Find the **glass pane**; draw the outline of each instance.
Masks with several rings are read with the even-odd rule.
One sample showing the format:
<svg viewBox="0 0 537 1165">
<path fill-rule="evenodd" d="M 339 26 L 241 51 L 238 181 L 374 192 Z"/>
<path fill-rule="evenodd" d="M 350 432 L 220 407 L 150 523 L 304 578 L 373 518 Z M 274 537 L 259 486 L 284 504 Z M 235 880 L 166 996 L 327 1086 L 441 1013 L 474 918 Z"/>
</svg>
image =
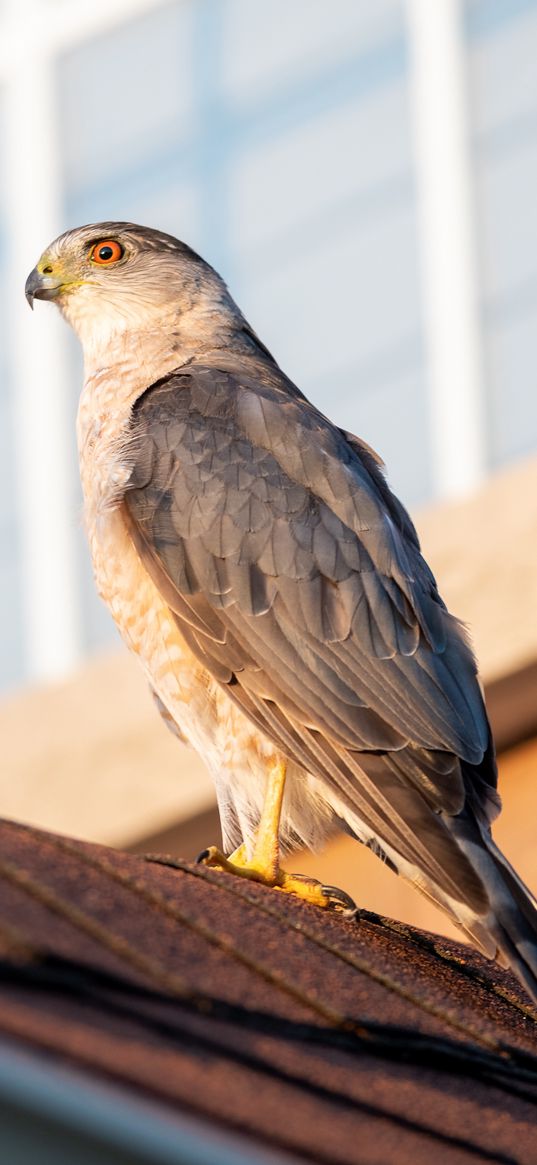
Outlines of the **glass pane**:
<svg viewBox="0 0 537 1165">
<path fill-rule="evenodd" d="M 5 187 L 0 183 L 0 688 L 10 688 L 23 679 L 23 639 L 20 568 L 18 552 L 17 517 L 17 502 L 14 490 L 15 466 L 13 454 L 13 429 L 12 406 L 13 381 L 10 360 L 10 334 L 9 325 L 12 288 L 7 288 L 6 260 L 9 243 L 9 228 L 4 201 Z M 0 172 L 5 173 L 3 165 L 5 134 L 3 96 L 0 90 Z"/>
<path fill-rule="evenodd" d="M 535 211 L 537 196 L 537 5 L 519 2 L 494 3 L 472 0 L 466 6 L 473 155 L 475 170 L 478 238 L 482 285 L 482 311 L 489 410 L 490 461 L 492 468 L 537 448 L 537 394 L 535 390 L 535 370 L 537 362 L 537 247 L 535 243 Z"/>
</svg>

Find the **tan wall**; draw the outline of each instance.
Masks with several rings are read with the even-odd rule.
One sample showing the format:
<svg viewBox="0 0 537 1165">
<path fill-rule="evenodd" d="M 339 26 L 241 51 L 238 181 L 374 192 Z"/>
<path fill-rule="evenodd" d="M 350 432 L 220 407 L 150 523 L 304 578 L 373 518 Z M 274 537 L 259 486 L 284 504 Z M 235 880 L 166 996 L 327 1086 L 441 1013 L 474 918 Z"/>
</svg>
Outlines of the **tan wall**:
<svg viewBox="0 0 537 1165">
<path fill-rule="evenodd" d="M 92 841 L 121 845 L 196 814 L 213 802 L 213 786 L 203 764 L 191 750 L 180 744 L 162 724 L 137 661 L 122 649 L 110 655 L 95 658 L 66 683 L 22 693 L 0 705 L 0 738 L 3 758 L 0 773 L 0 816 L 9 817 Z"/>
<path fill-rule="evenodd" d="M 493 477 L 473 496 L 460 502 L 433 507 L 416 516 L 416 522 L 424 553 L 436 576 L 440 590 L 451 611 L 466 623 L 470 631 L 484 681 L 488 682 L 537 660 L 537 457 L 522 462 Z"/>
</svg>

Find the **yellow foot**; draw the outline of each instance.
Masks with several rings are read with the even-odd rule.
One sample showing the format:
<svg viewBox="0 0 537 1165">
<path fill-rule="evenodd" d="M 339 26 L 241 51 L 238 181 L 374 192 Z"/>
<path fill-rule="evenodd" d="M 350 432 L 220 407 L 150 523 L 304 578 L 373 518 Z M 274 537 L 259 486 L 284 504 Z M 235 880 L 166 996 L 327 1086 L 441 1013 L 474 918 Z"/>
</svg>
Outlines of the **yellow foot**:
<svg viewBox="0 0 537 1165">
<path fill-rule="evenodd" d="M 197 861 L 205 865 L 223 870 L 245 879 L 252 880 L 284 892 L 293 894 L 310 903 L 322 908 L 336 911 L 348 918 L 354 917 L 357 909 L 352 899 L 337 887 L 324 886 L 319 882 L 304 875 L 287 873 L 278 866 L 276 869 L 263 867 L 253 859 L 249 862 L 246 854 L 245 845 L 241 845 L 228 858 L 213 845 L 200 854 Z"/>
</svg>

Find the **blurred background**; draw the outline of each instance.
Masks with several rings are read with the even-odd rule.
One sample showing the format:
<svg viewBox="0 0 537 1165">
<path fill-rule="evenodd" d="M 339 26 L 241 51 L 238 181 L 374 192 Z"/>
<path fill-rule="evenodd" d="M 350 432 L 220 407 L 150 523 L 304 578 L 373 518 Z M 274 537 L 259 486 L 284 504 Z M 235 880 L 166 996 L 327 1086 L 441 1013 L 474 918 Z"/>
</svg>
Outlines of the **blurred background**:
<svg viewBox="0 0 537 1165">
<path fill-rule="evenodd" d="M 0 727 L 2 733 L 1 814 L 108 843 L 147 848 L 150 841 L 189 855 L 215 839 L 217 824 L 209 781 L 200 763 L 166 734 L 95 590 L 82 528 L 74 426 L 83 368 L 75 342 L 53 308 L 40 304 L 33 317 L 24 303 L 23 281 L 54 236 L 84 222 L 122 218 L 158 227 L 185 239 L 222 273 L 245 314 L 287 372 L 322 410 L 373 445 L 386 461 L 390 482 L 417 520 L 425 548 L 451 607 L 471 624 L 502 755 L 502 787 L 507 807 L 498 837 L 534 888 L 537 882 L 531 786 L 537 759 L 537 106 L 537 0 L 92 0 L 2 0 L 0 10 Z M 364 905 L 439 928 L 444 923 L 370 857 L 339 841 L 321 858 L 299 860 L 356 893 Z"/>
</svg>

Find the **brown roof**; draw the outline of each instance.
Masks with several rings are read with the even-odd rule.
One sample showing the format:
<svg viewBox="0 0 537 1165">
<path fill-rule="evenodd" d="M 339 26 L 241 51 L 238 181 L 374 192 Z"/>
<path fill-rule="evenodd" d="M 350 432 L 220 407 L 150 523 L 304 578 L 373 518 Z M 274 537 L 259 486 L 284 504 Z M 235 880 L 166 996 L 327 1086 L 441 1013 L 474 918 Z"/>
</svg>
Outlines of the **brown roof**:
<svg viewBox="0 0 537 1165">
<path fill-rule="evenodd" d="M 534 1163 L 537 1110 L 537 1025 L 523 992 L 510 975 L 461 946 L 362 911 L 355 923 L 323 913 L 285 896 L 205 868 L 178 863 L 176 869 L 6 822 L 0 824 L 0 1035 L 47 1056 L 160 1101 L 167 1111 L 197 1114 L 214 1125 L 246 1133 L 258 1142 L 314 1162 L 377 1165 L 430 1162 L 432 1154 L 444 1165 L 481 1161 Z"/>
</svg>

